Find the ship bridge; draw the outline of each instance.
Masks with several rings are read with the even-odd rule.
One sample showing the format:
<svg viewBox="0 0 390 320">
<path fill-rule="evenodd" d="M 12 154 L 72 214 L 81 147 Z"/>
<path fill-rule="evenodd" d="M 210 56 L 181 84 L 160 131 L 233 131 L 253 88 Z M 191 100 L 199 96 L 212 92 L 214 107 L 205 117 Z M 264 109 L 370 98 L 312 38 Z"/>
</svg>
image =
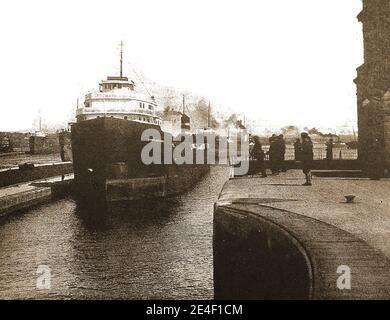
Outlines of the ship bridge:
<svg viewBox="0 0 390 320">
<path fill-rule="evenodd" d="M 129 90 L 134 90 L 135 83 L 131 79 L 131 81 L 126 77 L 120 76 L 118 77 L 114 76 L 111 76 L 107 77 L 107 80 L 103 80 L 99 85 L 99 91 L 102 92 L 106 92 L 115 89 L 120 89 L 125 88 Z"/>
</svg>

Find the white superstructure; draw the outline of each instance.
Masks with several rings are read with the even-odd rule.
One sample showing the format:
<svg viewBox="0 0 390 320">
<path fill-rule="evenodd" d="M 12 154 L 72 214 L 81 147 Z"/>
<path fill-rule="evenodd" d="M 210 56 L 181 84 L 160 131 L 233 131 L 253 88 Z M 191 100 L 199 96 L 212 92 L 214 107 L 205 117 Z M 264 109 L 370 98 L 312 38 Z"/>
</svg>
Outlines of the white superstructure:
<svg viewBox="0 0 390 320">
<path fill-rule="evenodd" d="M 99 84 L 99 91 L 93 91 L 88 93 L 85 97 L 84 106 L 77 109 L 76 114 L 77 122 L 91 119 L 99 117 L 111 117 L 140 122 L 161 125 L 162 119 L 155 113 L 157 105 L 154 97 L 149 97 L 134 90 L 135 83 L 122 75 L 122 51 L 121 49 L 120 72 L 120 76 L 110 76 Z"/>
</svg>

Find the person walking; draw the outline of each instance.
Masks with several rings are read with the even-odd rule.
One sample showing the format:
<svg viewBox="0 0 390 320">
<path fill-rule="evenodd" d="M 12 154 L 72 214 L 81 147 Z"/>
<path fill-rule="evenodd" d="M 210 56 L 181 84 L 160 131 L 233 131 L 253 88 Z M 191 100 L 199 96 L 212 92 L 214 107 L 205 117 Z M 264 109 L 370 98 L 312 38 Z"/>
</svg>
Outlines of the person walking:
<svg viewBox="0 0 390 320">
<path fill-rule="evenodd" d="M 333 159 L 333 140 L 331 137 L 327 143 L 326 141 L 326 160 L 329 168 L 331 162 Z"/>
<path fill-rule="evenodd" d="M 313 159 L 313 144 L 310 137 L 309 137 L 308 133 L 304 132 L 302 133 L 301 134 L 301 152 L 302 168 L 304 175 L 305 173 L 306 182 L 302 185 L 305 186 L 310 186 L 312 185 L 311 180 L 311 171 Z"/>
<path fill-rule="evenodd" d="M 261 177 L 263 178 L 267 177 L 264 161 L 265 154 L 262 148 L 261 141 L 260 143 L 260 139 L 258 136 L 254 136 L 253 138 L 254 144 L 252 151 L 252 157 L 256 160 L 257 164 L 257 168 L 260 172 L 261 173 Z"/>
<path fill-rule="evenodd" d="M 269 149 L 268 153 L 269 157 L 269 160 L 271 171 L 273 175 L 277 175 L 279 173 L 278 166 L 278 147 L 277 138 L 275 134 L 273 134 L 269 139 L 270 146 Z"/>
</svg>

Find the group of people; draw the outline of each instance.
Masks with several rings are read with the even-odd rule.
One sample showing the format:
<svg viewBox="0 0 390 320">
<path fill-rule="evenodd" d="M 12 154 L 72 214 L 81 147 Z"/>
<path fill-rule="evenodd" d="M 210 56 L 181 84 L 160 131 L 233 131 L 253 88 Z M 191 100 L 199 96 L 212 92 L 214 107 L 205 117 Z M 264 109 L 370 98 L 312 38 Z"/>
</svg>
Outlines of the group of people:
<svg viewBox="0 0 390 320">
<path fill-rule="evenodd" d="M 303 132 L 294 144 L 295 159 L 301 162 L 303 171 L 306 180 L 303 186 L 312 186 L 311 177 L 311 170 L 313 159 L 313 144 L 309 135 L 305 132 Z M 286 146 L 283 135 L 274 135 L 269 138 L 270 145 L 268 153 L 271 173 L 275 175 L 278 173 L 288 171 L 285 162 L 285 158 Z M 262 177 L 266 177 L 267 175 L 264 161 L 266 153 L 262 150 L 262 145 L 258 136 L 254 136 L 252 139 L 254 144 L 251 153 L 252 158 L 256 160 Z"/>
</svg>

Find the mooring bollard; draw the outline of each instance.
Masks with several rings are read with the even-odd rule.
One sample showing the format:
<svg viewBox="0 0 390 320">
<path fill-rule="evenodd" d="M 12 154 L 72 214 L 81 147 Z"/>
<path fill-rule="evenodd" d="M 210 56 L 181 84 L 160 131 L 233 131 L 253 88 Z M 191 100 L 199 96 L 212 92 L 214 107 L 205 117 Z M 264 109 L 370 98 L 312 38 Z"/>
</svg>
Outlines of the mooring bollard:
<svg viewBox="0 0 390 320">
<path fill-rule="evenodd" d="M 356 196 L 354 195 L 347 195 L 345 196 L 344 196 L 346 200 L 346 203 L 353 203 Z"/>
</svg>

